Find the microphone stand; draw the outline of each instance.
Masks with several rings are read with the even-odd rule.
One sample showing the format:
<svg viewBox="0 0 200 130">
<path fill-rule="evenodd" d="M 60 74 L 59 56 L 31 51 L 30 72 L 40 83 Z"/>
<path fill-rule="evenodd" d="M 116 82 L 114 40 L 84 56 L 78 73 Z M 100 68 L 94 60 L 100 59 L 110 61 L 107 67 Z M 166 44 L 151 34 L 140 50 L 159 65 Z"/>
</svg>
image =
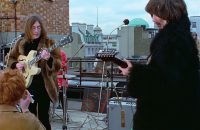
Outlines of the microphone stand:
<svg viewBox="0 0 200 130">
<path fill-rule="evenodd" d="M 109 98 L 108 100 L 109 96 L 109 89 L 108 78 L 109 78 L 110 78 L 111 86 L 111 90 L 110 94 L 112 92 L 113 84 L 113 74 L 114 73 L 111 73 L 110 76 L 111 77 L 108 77 L 107 78 L 107 86 L 106 84 L 107 88 L 107 92 L 106 96 L 107 104 L 107 114 L 105 120 L 108 121 L 109 109 Z M 108 39 L 106 45 L 106 51 L 108 51 L 108 46 L 111 35 L 114 31 L 120 28 L 124 25 L 128 25 L 129 24 L 129 20 L 127 19 L 126 19 L 122 22 L 124 23 L 118 26 L 118 27 L 113 29 L 108 36 Z M 111 64 L 111 72 L 112 72 L 113 72 L 113 68 L 113 64 Z"/>
<path fill-rule="evenodd" d="M 64 120 L 62 128 L 63 130 L 67 130 L 67 123 L 66 125 L 67 120 L 66 119 L 67 109 L 66 105 L 67 101 L 66 86 L 66 81 L 67 75 L 66 77 L 65 72 L 66 71 L 62 70 L 62 78 L 64 79 L 63 90 L 63 116 Z M 82 45 L 76 52 L 67 62 L 66 64 L 70 63 L 68 62 L 71 61 L 71 59 L 75 57 L 78 53 L 84 46 L 84 44 L 82 44 Z"/>
<path fill-rule="evenodd" d="M 80 47 L 72 57 L 68 60 L 66 64 L 70 63 L 68 62 L 71 61 L 73 57 L 74 58 L 85 45 L 86 44 L 82 44 Z"/>
<path fill-rule="evenodd" d="M 111 77 L 112 74 L 107 73 L 109 72 L 108 70 L 106 75 L 107 75 L 106 79 L 107 77 L 106 88 L 107 86 L 106 95 L 106 100 L 107 108 L 106 106 L 107 110 L 106 108 L 107 112 L 106 117 L 105 116 L 105 121 L 108 122 L 109 108 L 109 85 L 108 81 L 109 83 L 109 78 L 111 78 L 111 90 L 110 94 L 112 91 L 113 83 L 113 79 Z M 111 35 L 114 31 L 118 29 L 124 25 L 126 25 L 124 23 L 122 24 L 116 28 L 113 29 L 108 36 L 108 39 L 106 45 L 106 51 L 108 51 L 108 46 Z M 112 64 L 111 65 L 112 67 Z"/>
<path fill-rule="evenodd" d="M 63 116 L 64 120 L 62 128 L 63 130 L 67 130 L 67 126 L 66 121 L 67 123 L 66 118 L 67 111 L 66 107 L 67 109 L 66 104 L 67 97 L 66 90 L 66 78 L 64 69 L 62 70 L 62 74 L 64 81 L 64 82 L 62 86 L 63 86 Z"/>
<path fill-rule="evenodd" d="M 109 38 L 110 40 L 111 35 L 114 31 L 118 29 L 124 25 L 126 24 L 121 24 L 121 25 L 111 31 L 109 35 L 107 37 L 108 39 L 106 43 L 106 50 L 108 50 Z"/>
<path fill-rule="evenodd" d="M 113 32 L 118 29 L 124 25 L 128 25 L 129 24 L 129 20 L 127 19 L 126 18 L 123 22 L 123 24 L 122 24 L 116 28 L 113 29 L 110 33 L 107 38 L 108 38 L 106 45 L 106 50 L 108 50 L 108 46 L 110 37 Z"/>
<path fill-rule="evenodd" d="M 5 45 L 1 45 L 3 46 L 0 46 L 0 59 L 2 59 L 1 65 L 0 66 L 0 70 L 4 70 L 5 66 L 4 67 L 5 59 Z"/>
</svg>

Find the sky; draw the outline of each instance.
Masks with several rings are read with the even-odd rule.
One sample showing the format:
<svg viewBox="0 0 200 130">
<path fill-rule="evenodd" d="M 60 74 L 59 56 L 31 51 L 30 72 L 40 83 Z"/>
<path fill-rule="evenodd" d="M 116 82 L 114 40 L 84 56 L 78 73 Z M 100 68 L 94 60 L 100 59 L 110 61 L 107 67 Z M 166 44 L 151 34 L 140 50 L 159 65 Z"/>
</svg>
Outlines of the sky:
<svg viewBox="0 0 200 130">
<path fill-rule="evenodd" d="M 153 27 L 153 23 L 151 18 L 149 14 L 145 11 L 145 7 L 148 1 L 149 0 L 69 0 L 69 16 L 70 26 L 72 22 L 73 23 L 83 23 L 90 24 L 94 25 L 95 28 L 98 23 L 98 25 L 102 30 L 103 34 L 109 34 L 116 28 L 122 24 L 124 19 L 129 19 L 129 21 L 133 20 L 135 18 L 142 18 L 149 23 L 150 27 Z M 200 16 L 200 0 L 185 0 L 186 4 L 187 4 L 188 12 L 189 16 Z M 98 19 L 97 16 L 97 9 L 98 11 Z"/>
</svg>

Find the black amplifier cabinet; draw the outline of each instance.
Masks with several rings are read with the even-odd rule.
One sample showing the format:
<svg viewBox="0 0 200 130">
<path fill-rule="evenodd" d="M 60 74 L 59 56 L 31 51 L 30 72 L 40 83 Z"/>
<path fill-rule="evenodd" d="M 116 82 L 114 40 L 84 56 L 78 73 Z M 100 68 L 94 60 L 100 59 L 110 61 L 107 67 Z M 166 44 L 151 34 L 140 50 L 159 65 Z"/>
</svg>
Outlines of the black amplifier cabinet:
<svg viewBox="0 0 200 130">
<path fill-rule="evenodd" d="M 119 98 L 114 97 L 110 99 L 109 100 L 109 109 L 108 114 L 109 114 L 108 118 L 109 118 L 108 130 L 131 130 L 133 126 L 133 116 L 136 110 L 136 99 L 123 97 L 119 97 Z"/>
</svg>

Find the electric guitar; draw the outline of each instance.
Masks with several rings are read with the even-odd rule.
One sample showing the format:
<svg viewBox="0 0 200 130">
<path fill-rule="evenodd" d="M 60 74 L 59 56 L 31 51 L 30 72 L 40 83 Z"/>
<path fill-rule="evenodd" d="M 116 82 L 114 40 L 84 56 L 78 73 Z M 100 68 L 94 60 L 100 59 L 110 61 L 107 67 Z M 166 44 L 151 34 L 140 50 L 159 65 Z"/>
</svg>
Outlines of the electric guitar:
<svg viewBox="0 0 200 130">
<path fill-rule="evenodd" d="M 21 55 L 18 57 L 18 61 L 23 62 L 24 62 L 25 65 L 23 71 L 22 69 L 22 74 L 24 75 L 26 82 L 26 87 L 28 88 L 30 85 L 32 81 L 34 75 L 39 74 L 41 72 L 41 68 L 38 68 L 38 66 L 37 62 L 41 59 L 42 59 L 41 54 L 38 54 L 37 56 L 37 51 L 32 50 L 32 52 L 31 50 L 27 56 Z M 56 48 L 61 47 L 67 44 L 72 42 L 73 41 L 73 37 L 70 35 L 66 36 L 68 37 L 63 37 L 60 41 L 52 45 L 52 46 L 46 49 L 50 52 Z"/>
<path fill-rule="evenodd" d="M 114 50 L 102 50 L 104 51 L 99 51 L 101 52 L 96 53 L 96 57 L 97 59 L 101 59 L 103 61 L 110 61 L 122 67 L 123 68 L 127 68 L 128 66 L 126 62 L 116 57 L 116 54 L 117 56 L 118 52 Z"/>
</svg>

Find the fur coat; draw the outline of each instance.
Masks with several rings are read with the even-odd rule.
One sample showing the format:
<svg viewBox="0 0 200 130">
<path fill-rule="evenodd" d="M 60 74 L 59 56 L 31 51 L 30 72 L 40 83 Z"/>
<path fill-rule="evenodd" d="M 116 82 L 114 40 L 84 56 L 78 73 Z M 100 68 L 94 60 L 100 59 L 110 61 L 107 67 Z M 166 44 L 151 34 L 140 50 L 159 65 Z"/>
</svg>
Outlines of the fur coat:
<svg viewBox="0 0 200 130">
<path fill-rule="evenodd" d="M 200 130 L 200 109 L 199 105 L 200 101 L 199 90 L 198 75 L 199 63 L 197 47 L 196 48 L 195 42 L 192 38 L 190 32 L 190 23 L 188 17 L 184 16 L 178 21 L 172 21 L 167 24 L 164 28 L 157 33 L 155 37 L 150 46 L 151 58 L 149 64 L 145 65 L 134 64 L 130 74 L 129 82 L 128 86 L 128 90 L 131 96 L 137 98 L 137 105 L 136 112 L 134 116 L 134 121 L 133 125 L 135 130 Z"/>
<path fill-rule="evenodd" d="M 51 101 L 56 102 L 58 97 L 57 94 L 57 88 L 55 82 L 55 76 L 57 72 L 60 69 L 61 65 L 61 61 L 60 50 L 58 47 L 51 52 L 51 55 L 49 61 L 51 58 L 51 64 L 49 67 L 48 61 L 42 59 L 38 62 L 38 66 L 40 66 L 41 70 L 42 76 L 44 80 L 46 90 L 51 100 Z M 25 51 L 24 52 L 24 47 L 25 43 L 26 43 L 24 39 L 23 39 L 16 43 L 15 47 L 11 50 L 8 60 L 8 67 L 13 68 L 13 64 L 15 68 L 15 64 L 18 62 L 17 60 L 19 56 L 20 55 L 24 55 Z M 39 42 L 37 49 L 38 50 L 40 50 L 42 48 L 48 48 L 54 44 L 53 40 L 47 39 L 41 39 Z"/>
</svg>

